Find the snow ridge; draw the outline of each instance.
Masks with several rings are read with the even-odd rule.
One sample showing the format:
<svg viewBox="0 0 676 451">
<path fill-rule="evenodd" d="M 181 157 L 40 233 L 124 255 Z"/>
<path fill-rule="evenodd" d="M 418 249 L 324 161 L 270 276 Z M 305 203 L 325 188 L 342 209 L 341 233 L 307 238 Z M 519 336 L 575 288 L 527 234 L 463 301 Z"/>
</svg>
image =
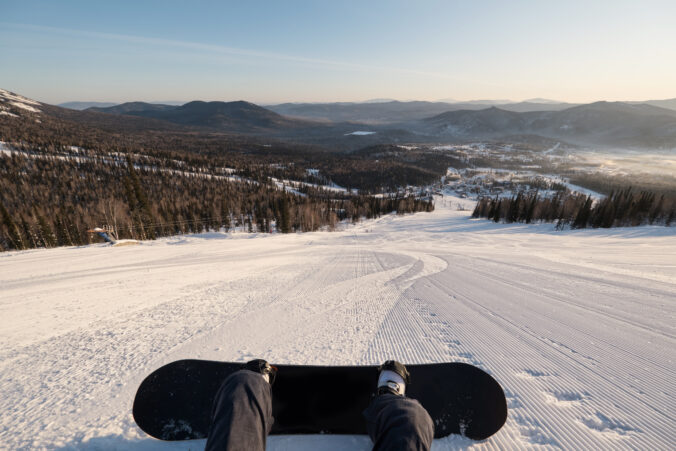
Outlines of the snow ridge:
<svg viewBox="0 0 676 451">
<path fill-rule="evenodd" d="M 0 115 L 4 115 L 12 117 L 18 117 L 16 108 L 33 113 L 41 113 L 41 110 L 40 110 L 34 106 L 40 106 L 40 103 L 36 101 L 16 94 L 0 88 Z M 15 110 L 11 113 L 10 109 Z"/>
</svg>

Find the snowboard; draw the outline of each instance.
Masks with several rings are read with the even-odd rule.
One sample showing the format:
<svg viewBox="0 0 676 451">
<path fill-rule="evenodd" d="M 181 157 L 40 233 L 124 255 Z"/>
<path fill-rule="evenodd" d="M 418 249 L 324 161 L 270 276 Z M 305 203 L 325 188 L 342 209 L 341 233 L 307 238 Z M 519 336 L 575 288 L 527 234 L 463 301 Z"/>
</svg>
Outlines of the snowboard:
<svg viewBox="0 0 676 451">
<path fill-rule="evenodd" d="M 272 387 L 274 423 L 270 434 L 367 434 L 362 412 L 369 404 L 376 387 L 378 366 L 329 366 L 275 365 L 278 369 L 277 377 Z M 161 367 L 149 375 L 140 385 L 133 404 L 133 417 L 140 428 L 154 438 L 170 441 L 206 438 L 208 434 L 212 404 L 219 387 L 226 377 L 241 368 L 242 363 L 196 360 L 180 360 Z M 457 433 L 476 440 L 486 439 L 501 428 L 508 416 L 505 394 L 499 383 L 486 372 L 469 364 L 455 362 L 434 364 L 407 365 L 412 380 L 406 388 L 406 396 L 416 399 L 424 406 L 434 421 L 435 439 Z"/>
</svg>

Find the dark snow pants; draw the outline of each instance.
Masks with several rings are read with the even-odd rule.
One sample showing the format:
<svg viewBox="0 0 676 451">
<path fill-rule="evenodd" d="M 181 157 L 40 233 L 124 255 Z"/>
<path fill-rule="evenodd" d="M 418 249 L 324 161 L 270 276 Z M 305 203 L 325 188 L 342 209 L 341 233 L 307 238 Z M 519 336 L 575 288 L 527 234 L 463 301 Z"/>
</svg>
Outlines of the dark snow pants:
<svg viewBox="0 0 676 451">
<path fill-rule="evenodd" d="M 216 396 L 212 411 L 212 422 L 205 450 L 232 450 L 261 451 L 265 450 L 267 436 L 273 424 L 271 387 L 260 374 L 245 370 L 241 370 L 228 377 L 221 386 Z M 374 444 L 373 449 L 378 451 L 391 450 L 417 451 L 430 449 L 434 433 L 433 423 L 427 411 L 414 399 L 388 394 L 384 394 L 374 398 L 370 405 L 363 413 L 366 420 L 367 430 Z"/>
<path fill-rule="evenodd" d="M 363 413 L 366 420 L 368 434 L 374 443 L 373 450 L 382 451 L 389 450 L 416 451 L 426 451 L 430 449 L 434 436 L 434 428 L 432 420 L 428 413 L 420 403 L 414 399 L 392 394 L 383 394 L 374 398 L 369 406 Z"/>
<path fill-rule="evenodd" d="M 265 450 L 266 444 L 266 439 L 274 421 L 272 414 L 272 394 L 271 387 L 261 374 L 246 370 L 240 370 L 226 378 L 217 393 L 212 410 L 211 424 L 205 449 L 209 451 L 222 450 L 252 451 Z"/>
</svg>

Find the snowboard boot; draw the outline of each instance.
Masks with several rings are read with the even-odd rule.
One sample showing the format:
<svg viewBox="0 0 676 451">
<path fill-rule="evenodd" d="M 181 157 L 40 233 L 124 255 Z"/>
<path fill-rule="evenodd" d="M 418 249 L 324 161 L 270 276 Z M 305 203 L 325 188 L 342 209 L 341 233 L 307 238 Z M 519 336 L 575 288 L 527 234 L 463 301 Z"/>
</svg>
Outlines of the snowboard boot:
<svg viewBox="0 0 676 451">
<path fill-rule="evenodd" d="M 258 373 L 260 373 L 267 382 L 271 385 L 273 384 L 276 376 L 277 371 L 276 367 L 269 364 L 266 360 L 262 359 L 255 359 L 248 362 L 241 367 L 244 369 Z"/>
<path fill-rule="evenodd" d="M 394 360 L 388 360 L 379 367 L 379 375 L 377 387 L 377 395 L 381 395 L 387 393 L 402 396 L 405 394 L 406 385 L 410 382 L 410 375 L 404 364 Z"/>
</svg>

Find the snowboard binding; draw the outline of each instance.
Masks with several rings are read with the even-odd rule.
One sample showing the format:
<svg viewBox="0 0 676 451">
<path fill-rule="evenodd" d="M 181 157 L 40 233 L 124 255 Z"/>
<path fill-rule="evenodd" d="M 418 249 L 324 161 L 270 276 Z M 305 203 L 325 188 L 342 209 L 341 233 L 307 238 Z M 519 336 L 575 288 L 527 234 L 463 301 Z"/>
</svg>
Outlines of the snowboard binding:
<svg viewBox="0 0 676 451">
<path fill-rule="evenodd" d="M 387 393 L 402 396 L 405 394 L 406 387 L 410 382 L 410 374 L 405 365 L 395 360 L 388 360 L 379 367 L 379 376 L 377 386 L 377 395 L 379 395 Z"/>
<path fill-rule="evenodd" d="M 277 371 L 278 371 L 277 367 L 270 365 L 266 360 L 262 359 L 254 359 L 242 365 L 242 369 L 244 369 L 258 373 L 262 375 L 271 386 L 272 386 L 276 378 Z"/>
</svg>

